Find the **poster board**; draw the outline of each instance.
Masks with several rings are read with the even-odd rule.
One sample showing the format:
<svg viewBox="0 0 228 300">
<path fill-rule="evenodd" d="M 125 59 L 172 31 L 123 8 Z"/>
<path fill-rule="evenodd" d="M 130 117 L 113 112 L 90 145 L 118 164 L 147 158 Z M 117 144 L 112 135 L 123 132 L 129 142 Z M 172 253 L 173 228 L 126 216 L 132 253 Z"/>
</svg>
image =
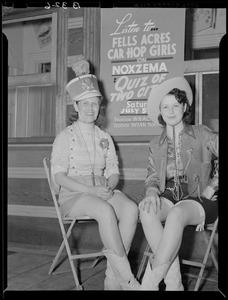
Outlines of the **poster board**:
<svg viewBox="0 0 228 300">
<path fill-rule="evenodd" d="M 106 129 L 112 136 L 151 135 L 155 135 L 161 133 L 161 128 L 153 123 L 149 118 L 146 110 L 147 100 L 151 90 L 155 88 L 161 83 L 169 78 L 177 76 L 183 76 L 184 72 L 184 48 L 185 26 L 185 8 L 103 8 L 101 11 L 101 49 L 100 80 L 104 97 L 107 102 L 107 111 L 106 115 L 107 121 Z"/>
</svg>

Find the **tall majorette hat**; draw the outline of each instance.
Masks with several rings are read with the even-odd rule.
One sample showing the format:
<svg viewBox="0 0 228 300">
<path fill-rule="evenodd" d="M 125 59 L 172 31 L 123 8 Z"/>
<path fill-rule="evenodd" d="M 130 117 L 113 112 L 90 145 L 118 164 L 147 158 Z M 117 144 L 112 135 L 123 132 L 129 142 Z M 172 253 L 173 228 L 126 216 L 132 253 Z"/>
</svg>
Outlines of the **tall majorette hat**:
<svg viewBox="0 0 228 300">
<path fill-rule="evenodd" d="M 101 93 L 100 93 L 96 76 L 92 74 L 88 74 L 90 73 L 90 69 L 89 62 L 82 56 L 80 56 L 73 60 L 72 60 L 68 66 L 72 67 L 73 71 L 75 72 L 76 78 L 72 79 L 66 86 L 66 89 L 70 96 L 73 102 L 74 101 L 79 101 L 85 99 L 87 99 L 93 97 L 102 97 Z"/>
</svg>

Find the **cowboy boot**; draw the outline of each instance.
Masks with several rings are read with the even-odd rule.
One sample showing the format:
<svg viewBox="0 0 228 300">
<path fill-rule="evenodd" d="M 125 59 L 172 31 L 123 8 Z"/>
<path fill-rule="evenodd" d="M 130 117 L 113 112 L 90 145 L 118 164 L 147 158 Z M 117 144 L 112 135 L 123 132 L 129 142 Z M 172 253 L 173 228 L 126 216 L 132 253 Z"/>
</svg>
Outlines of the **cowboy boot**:
<svg viewBox="0 0 228 300">
<path fill-rule="evenodd" d="M 140 290 L 159 290 L 159 284 L 161 281 L 165 276 L 167 271 L 170 264 L 168 263 L 166 263 L 159 265 L 153 269 L 151 267 L 150 262 L 149 260 L 143 277 L 141 285 Z"/>
<path fill-rule="evenodd" d="M 171 265 L 164 279 L 164 281 L 166 285 L 166 291 L 184 291 L 184 287 L 183 287 L 181 275 L 180 270 L 180 265 L 178 255 Z"/>
<path fill-rule="evenodd" d="M 108 260 L 107 261 L 107 267 L 105 273 L 105 277 L 106 275 L 104 282 L 104 290 L 122 290 L 122 288 L 115 276 L 115 275 L 112 270 L 110 264 Z M 130 249 L 130 246 L 129 246 L 127 251 L 126 252 L 127 256 Z"/>
<path fill-rule="evenodd" d="M 116 277 L 111 268 L 109 261 L 107 259 L 107 267 L 105 273 L 105 277 L 106 275 L 104 282 L 104 290 L 122 290 L 122 288 L 119 282 L 116 278 Z"/>
<path fill-rule="evenodd" d="M 134 276 L 131 271 L 130 265 L 126 255 L 122 257 L 115 254 L 110 250 L 104 250 L 103 252 L 107 259 L 109 263 L 114 275 L 122 289 L 123 290 L 139 290 L 140 286 L 138 282 L 134 277 Z"/>
</svg>

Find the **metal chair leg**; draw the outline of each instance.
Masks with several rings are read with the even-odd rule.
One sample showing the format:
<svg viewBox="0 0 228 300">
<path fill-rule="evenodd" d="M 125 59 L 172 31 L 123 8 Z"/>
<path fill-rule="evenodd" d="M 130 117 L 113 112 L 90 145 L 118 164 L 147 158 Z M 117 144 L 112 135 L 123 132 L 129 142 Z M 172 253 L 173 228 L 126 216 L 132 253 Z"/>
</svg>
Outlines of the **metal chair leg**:
<svg viewBox="0 0 228 300">
<path fill-rule="evenodd" d="M 137 280 L 138 278 L 138 281 L 141 277 L 142 272 L 144 268 L 147 258 L 146 254 L 145 253 L 149 252 L 150 248 L 149 244 L 147 243 L 146 249 L 145 249 L 142 260 L 139 267 L 136 277 Z"/>
<path fill-rule="evenodd" d="M 55 268 L 60 256 L 61 256 L 63 250 L 65 245 L 64 240 L 62 241 L 64 242 L 62 242 L 60 247 L 53 261 L 48 273 L 50 275 L 52 274 Z M 71 226 L 69 227 L 67 232 L 66 235 L 67 240 L 71 234 L 71 230 L 75 222 L 72 222 Z"/>
<path fill-rule="evenodd" d="M 53 261 L 48 273 L 50 275 L 52 274 L 55 268 L 60 256 L 61 256 L 61 254 L 64 248 L 64 240 L 61 244 L 61 245 Z"/>
</svg>

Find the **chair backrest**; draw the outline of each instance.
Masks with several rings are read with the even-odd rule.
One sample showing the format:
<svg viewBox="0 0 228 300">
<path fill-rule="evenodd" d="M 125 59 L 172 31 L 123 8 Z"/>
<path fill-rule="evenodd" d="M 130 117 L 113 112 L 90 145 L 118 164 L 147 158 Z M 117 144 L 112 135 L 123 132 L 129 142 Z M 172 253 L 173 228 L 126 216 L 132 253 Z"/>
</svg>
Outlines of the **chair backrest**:
<svg viewBox="0 0 228 300">
<path fill-rule="evenodd" d="M 58 198 L 60 187 L 55 183 L 53 179 L 53 175 L 51 169 L 51 163 L 49 158 L 45 157 L 43 160 L 43 163 L 45 171 L 49 186 L 52 196 L 53 201 L 56 209 L 57 215 L 59 219 L 62 219 L 61 214 L 59 210 Z"/>
<path fill-rule="evenodd" d="M 52 196 L 52 197 L 55 207 L 60 224 L 61 228 L 64 221 L 64 224 L 67 224 L 70 220 L 74 219 L 86 221 L 87 220 L 94 220 L 89 216 L 71 217 L 62 217 L 60 211 L 60 207 L 58 203 L 58 199 L 60 188 L 60 186 L 56 183 L 53 175 L 51 166 L 51 162 L 49 158 L 45 157 L 43 160 L 43 163 L 45 171 L 49 186 Z"/>
</svg>

